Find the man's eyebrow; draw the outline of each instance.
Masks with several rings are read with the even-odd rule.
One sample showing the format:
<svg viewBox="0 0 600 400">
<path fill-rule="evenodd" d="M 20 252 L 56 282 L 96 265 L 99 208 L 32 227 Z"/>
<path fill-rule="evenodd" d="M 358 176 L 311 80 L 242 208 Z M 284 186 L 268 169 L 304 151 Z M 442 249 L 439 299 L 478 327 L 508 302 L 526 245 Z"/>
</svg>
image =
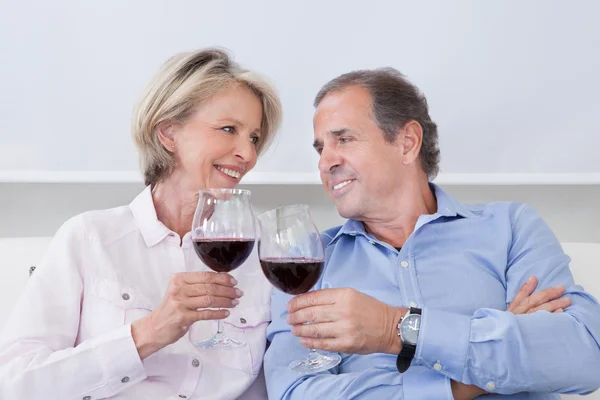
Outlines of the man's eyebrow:
<svg viewBox="0 0 600 400">
<path fill-rule="evenodd" d="M 330 134 L 337 137 L 345 134 L 349 132 L 350 130 L 351 129 L 345 127 L 343 128 L 342 128 L 330 131 L 329 134 Z"/>
<path fill-rule="evenodd" d="M 326 133 L 330 135 L 331 135 L 335 137 L 338 137 L 348 133 L 351 132 L 351 129 L 346 127 L 342 127 L 344 128 L 335 129 L 328 132 Z M 313 143 L 313 147 L 316 149 L 322 148 L 323 146 L 323 141 L 319 139 L 315 139 Z"/>
<path fill-rule="evenodd" d="M 313 147 L 314 149 L 318 149 L 322 147 L 323 147 L 323 141 L 319 139 L 315 139 L 313 143 Z"/>
</svg>

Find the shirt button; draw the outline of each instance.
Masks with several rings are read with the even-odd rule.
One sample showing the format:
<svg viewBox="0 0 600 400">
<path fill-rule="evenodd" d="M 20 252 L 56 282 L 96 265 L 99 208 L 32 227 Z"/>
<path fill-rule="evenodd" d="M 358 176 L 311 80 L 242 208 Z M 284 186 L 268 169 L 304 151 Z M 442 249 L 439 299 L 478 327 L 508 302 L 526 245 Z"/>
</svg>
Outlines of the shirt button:
<svg viewBox="0 0 600 400">
<path fill-rule="evenodd" d="M 92 399 L 91 396 L 86 396 L 81 399 L 83 400 L 91 400 Z"/>
<path fill-rule="evenodd" d="M 247 320 L 244 318 L 240 318 L 240 323 L 245 324 L 247 323 Z"/>
<path fill-rule="evenodd" d="M 124 377 L 123 377 L 121 381 L 122 383 L 126 383 L 129 382 L 130 378 L 126 376 Z"/>
<path fill-rule="evenodd" d="M 438 362 L 436 362 L 433 366 L 434 370 L 439 371 L 441 371 L 443 369 L 442 365 Z"/>
<path fill-rule="evenodd" d="M 130 299 L 130 295 L 127 293 L 123 293 L 122 295 L 122 299 L 124 300 L 128 300 Z"/>
<path fill-rule="evenodd" d="M 415 308 L 418 306 L 417 303 L 411 301 L 410 304 L 409 302 L 410 307 Z"/>
<path fill-rule="evenodd" d="M 402 260 L 401 265 L 403 268 L 408 268 L 409 264 L 407 261 L 403 261 Z"/>
<path fill-rule="evenodd" d="M 491 382 L 486 383 L 486 389 L 490 391 L 494 390 L 495 388 L 496 390 L 496 386 L 493 382 L 489 381 Z"/>
<path fill-rule="evenodd" d="M 194 359 L 192 362 L 192 366 L 195 368 L 199 367 L 200 363 L 198 359 Z"/>
</svg>

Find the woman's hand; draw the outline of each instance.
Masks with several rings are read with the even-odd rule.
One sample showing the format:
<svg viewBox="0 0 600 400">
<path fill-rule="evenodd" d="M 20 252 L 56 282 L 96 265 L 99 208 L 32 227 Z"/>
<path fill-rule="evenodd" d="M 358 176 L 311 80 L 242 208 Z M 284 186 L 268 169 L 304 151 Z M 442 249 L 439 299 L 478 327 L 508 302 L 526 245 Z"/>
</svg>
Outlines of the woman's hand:
<svg viewBox="0 0 600 400">
<path fill-rule="evenodd" d="M 164 298 L 159 307 L 143 318 L 132 323 L 132 336 L 138 350 L 141 360 L 164 347 L 179 340 L 189 329 L 193 323 L 202 320 L 216 320 L 226 318 L 229 314 L 228 310 L 206 308 L 233 308 L 238 304 L 243 292 L 235 288 L 237 282 L 230 274 L 219 274 L 212 272 L 188 272 L 175 274 L 171 279 Z"/>
</svg>

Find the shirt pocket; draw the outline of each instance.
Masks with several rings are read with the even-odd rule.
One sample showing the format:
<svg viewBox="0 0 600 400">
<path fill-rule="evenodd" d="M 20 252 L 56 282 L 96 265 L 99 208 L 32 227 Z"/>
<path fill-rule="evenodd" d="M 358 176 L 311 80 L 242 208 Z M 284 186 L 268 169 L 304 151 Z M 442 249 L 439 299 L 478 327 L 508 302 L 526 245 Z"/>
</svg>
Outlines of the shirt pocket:
<svg viewBox="0 0 600 400">
<path fill-rule="evenodd" d="M 111 311 L 110 314 L 115 315 L 115 319 L 122 325 L 131 323 L 149 314 L 155 307 L 154 303 L 150 299 L 140 288 L 124 285 L 117 281 L 105 279 L 94 278 L 92 283 L 91 294 L 95 297 L 106 303 Z"/>
<path fill-rule="evenodd" d="M 231 314 L 227 319 L 223 320 L 224 324 L 224 330 L 226 336 L 239 341 L 245 342 L 247 345 L 243 347 L 229 350 L 219 351 L 198 349 L 202 354 L 202 358 L 210 362 L 214 362 L 229 368 L 241 370 L 252 375 L 257 375 L 261 369 L 266 346 L 266 330 L 270 320 L 270 306 L 267 304 L 241 308 L 235 308 L 230 310 Z M 216 333 L 217 329 L 217 321 L 211 321 L 210 328 L 210 337 Z M 205 334 L 209 332 L 204 331 Z"/>
</svg>

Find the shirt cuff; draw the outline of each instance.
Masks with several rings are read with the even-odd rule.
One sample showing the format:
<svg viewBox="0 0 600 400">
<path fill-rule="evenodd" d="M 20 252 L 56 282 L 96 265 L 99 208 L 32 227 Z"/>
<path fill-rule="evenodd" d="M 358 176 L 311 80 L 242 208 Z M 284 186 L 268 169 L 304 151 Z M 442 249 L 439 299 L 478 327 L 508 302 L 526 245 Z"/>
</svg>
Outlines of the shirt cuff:
<svg viewBox="0 0 600 400">
<path fill-rule="evenodd" d="M 450 379 L 431 370 L 421 367 L 417 367 L 413 366 L 403 374 L 402 391 L 403 389 L 403 399 L 438 400 L 454 400 L 450 383 Z"/>
<path fill-rule="evenodd" d="M 422 314 L 421 328 L 419 334 L 415 357 L 415 361 L 449 377 L 453 380 L 460 382 L 464 372 L 469 345 L 471 325 L 471 317 L 432 309 L 423 309 Z"/>
<path fill-rule="evenodd" d="M 95 343 L 94 348 L 95 357 L 99 362 L 103 376 L 103 380 L 109 388 L 112 396 L 117 393 L 143 380 L 147 377 L 143 364 L 140 358 L 134 341 L 131 334 L 131 324 L 127 324 L 105 335 L 98 337 L 99 341 Z M 91 392 L 92 399 L 96 398 Z"/>
</svg>

